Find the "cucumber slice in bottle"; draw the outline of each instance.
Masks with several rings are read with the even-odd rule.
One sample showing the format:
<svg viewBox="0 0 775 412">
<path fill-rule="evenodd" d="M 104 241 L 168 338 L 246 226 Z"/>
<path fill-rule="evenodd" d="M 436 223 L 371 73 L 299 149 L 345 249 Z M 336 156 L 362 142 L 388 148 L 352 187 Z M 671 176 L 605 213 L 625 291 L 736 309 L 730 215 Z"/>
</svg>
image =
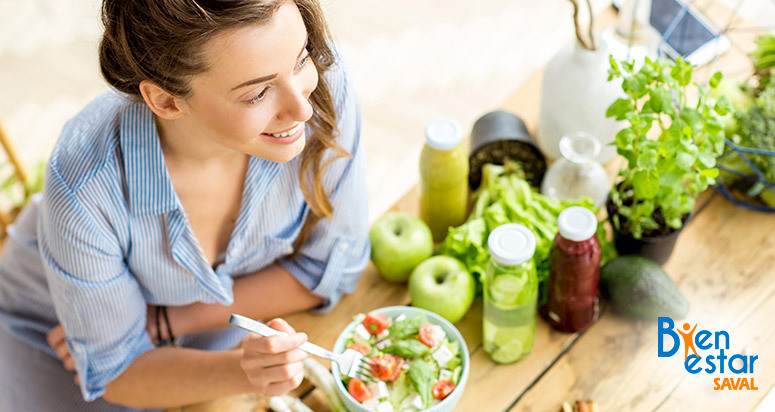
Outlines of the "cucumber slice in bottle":
<svg viewBox="0 0 775 412">
<path fill-rule="evenodd" d="M 516 304 L 518 300 L 520 293 L 524 287 L 527 280 L 527 276 L 522 276 L 500 275 L 495 278 L 490 289 L 491 296 L 494 302 L 500 304 Z"/>
</svg>

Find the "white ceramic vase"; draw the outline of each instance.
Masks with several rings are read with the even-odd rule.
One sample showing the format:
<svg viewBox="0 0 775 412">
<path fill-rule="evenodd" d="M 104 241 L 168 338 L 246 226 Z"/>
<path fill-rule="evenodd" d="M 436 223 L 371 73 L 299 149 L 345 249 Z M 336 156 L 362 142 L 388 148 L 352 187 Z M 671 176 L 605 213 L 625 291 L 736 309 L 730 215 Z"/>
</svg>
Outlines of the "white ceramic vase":
<svg viewBox="0 0 775 412">
<path fill-rule="evenodd" d="M 597 49 L 592 51 L 586 49 L 577 41 L 562 48 L 548 63 L 545 71 L 542 88 L 541 111 L 538 134 L 539 144 L 546 155 L 554 160 L 560 158 L 559 141 L 564 135 L 575 132 L 585 132 L 599 139 L 602 149 L 596 160 L 604 164 L 610 161 L 616 154 L 616 148 L 609 144 L 614 141 L 616 133 L 627 124 L 623 121 L 618 122 L 611 118 L 605 118 L 607 108 L 618 98 L 623 96 L 620 78 L 608 83 L 609 53 L 604 40 L 598 36 L 596 40 Z"/>
</svg>

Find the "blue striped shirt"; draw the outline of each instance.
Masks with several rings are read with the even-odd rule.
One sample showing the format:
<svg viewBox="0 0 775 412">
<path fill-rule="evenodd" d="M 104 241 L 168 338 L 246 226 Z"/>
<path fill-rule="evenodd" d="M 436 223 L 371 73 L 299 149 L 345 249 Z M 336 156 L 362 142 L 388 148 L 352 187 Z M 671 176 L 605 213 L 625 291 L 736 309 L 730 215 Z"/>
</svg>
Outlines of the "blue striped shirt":
<svg viewBox="0 0 775 412">
<path fill-rule="evenodd" d="M 204 256 L 168 175 L 152 113 L 145 104 L 133 102 L 114 90 L 97 97 L 66 125 L 56 145 L 48 165 L 43 195 L 28 205 L 12 228 L 0 264 L 0 323 L 16 337 L 52 354 L 45 341 L 45 332 L 58 323 L 63 324 L 80 379 L 83 397 L 90 401 L 102 395 L 106 385 L 122 373 L 138 356 L 153 347 L 146 328 L 146 305 L 185 305 L 197 302 L 231 304 L 233 279 L 256 272 L 276 261 L 315 294 L 326 300 L 316 311 L 325 312 L 334 306 L 343 294 L 352 292 L 369 258 L 367 190 L 364 150 L 360 142 L 360 110 L 354 90 L 341 61 L 325 73 L 335 101 L 340 145 L 353 156 L 334 161 L 324 174 L 323 182 L 334 208 L 333 218 L 320 220 L 295 258 L 288 256 L 310 210 L 299 187 L 299 156 L 286 164 L 250 157 L 239 215 L 224 258 L 214 269 Z M 204 346 L 208 349 L 221 349 L 237 343 L 243 334 L 228 329 Z"/>
</svg>

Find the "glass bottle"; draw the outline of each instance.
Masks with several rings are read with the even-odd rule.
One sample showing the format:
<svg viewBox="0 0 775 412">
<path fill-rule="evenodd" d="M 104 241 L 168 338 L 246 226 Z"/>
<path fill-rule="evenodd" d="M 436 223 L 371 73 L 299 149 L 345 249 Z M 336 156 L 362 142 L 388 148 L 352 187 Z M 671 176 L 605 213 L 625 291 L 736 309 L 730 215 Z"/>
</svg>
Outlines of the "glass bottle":
<svg viewBox="0 0 775 412">
<path fill-rule="evenodd" d="M 489 234 L 488 245 L 491 257 L 483 282 L 484 298 L 483 331 L 483 348 L 493 361 L 503 364 L 513 363 L 522 359 L 532 351 L 534 341 L 537 309 L 538 284 L 533 256 L 535 252 L 536 242 L 534 235 L 528 228 L 520 224 L 508 223 L 497 227 Z"/>
<path fill-rule="evenodd" d="M 593 212 L 583 207 L 573 206 L 562 211 L 558 218 L 558 233 L 554 240 L 549 258 L 550 272 L 548 302 L 545 312 L 546 319 L 555 329 L 565 332 L 579 332 L 590 326 L 598 318 L 598 287 L 601 253 L 601 248 L 596 234 L 597 228 L 597 220 Z"/>
<path fill-rule="evenodd" d="M 445 238 L 448 228 L 452 226 L 458 226 L 466 220 L 468 205 L 468 183 L 469 161 L 466 151 L 462 144 L 462 132 L 460 127 L 454 120 L 446 119 L 435 119 L 426 127 L 426 142 L 422 150 L 420 158 L 420 177 L 419 188 L 420 216 L 430 227 L 435 242 L 440 242 Z"/>
<path fill-rule="evenodd" d="M 610 188 L 608 176 L 602 165 L 595 160 L 601 148 L 599 141 L 588 133 L 582 132 L 575 132 L 562 137 L 559 144 L 560 151 L 563 158 L 551 165 L 542 182 L 541 193 L 547 196 L 559 199 L 577 199 L 583 196 L 589 197 L 598 208 L 606 202 Z"/>
</svg>

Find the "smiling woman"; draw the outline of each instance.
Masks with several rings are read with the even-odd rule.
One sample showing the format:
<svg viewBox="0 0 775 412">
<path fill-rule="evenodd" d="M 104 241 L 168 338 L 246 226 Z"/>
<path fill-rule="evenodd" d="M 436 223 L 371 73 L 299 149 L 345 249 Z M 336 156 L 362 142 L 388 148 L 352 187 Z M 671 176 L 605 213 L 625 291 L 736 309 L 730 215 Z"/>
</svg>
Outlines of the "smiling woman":
<svg viewBox="0 0 775 412">
<path fill-rule="evenodd" d="M 354 288 L 369 257 L 364 153 L 360 143 L 360 109 L 343 62 L 328 38 L 326 25 L 316 0 L 104 0 L 103 9 L 104 34 L 99 51 L 102 74 L 113 89 L 94 100 L 66 125 L 50 158 L 43 194 L 21 212 L 0 258 L 0 380 L 0 410 L 42 410 L 114 411 L 179 406 L 246 391 L 272 395 L 286 392 L 301 383 L 304 354 L 296 348 L 307 338 L 279 318 L 268 324 L 290 335 L 264 338 L 225 328 L 232 312 L 263 320 L 306 309 L 325 312 Z"/>
</svg>

